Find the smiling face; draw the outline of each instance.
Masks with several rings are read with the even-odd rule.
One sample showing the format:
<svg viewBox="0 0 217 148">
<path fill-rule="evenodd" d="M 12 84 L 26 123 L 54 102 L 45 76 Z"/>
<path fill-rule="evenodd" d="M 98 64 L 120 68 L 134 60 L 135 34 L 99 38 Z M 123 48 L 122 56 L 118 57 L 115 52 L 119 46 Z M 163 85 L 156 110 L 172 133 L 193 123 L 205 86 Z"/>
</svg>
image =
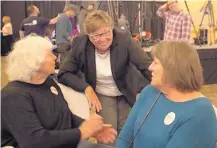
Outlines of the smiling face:
<svg viewBox="0 0 217 148">
<path fill-rule="evenodd" d="M 107 51 L 112 43 L 113 39 L 113 33 L 111 27 L 108 27 L 104 26 L 102 27 L 101 27 L 96 31 L 92 33 L 89 34 L 89 37 L 91 41 L 94 45 L 98 52 L 103 54 L 104 53 Z"/>
</svg>

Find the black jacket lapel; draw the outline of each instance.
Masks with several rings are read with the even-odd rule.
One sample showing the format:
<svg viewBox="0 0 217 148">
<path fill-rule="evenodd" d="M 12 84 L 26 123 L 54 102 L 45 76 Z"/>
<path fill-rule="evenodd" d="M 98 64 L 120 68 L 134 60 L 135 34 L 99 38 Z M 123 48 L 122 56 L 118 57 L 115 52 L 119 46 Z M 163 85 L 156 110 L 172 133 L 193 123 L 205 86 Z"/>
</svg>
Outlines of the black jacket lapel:
<svg viewBox="0 0 217 148">
<path fill-rule="evenodd" d="M 86 59 L 87 61 L 85 62 L 87 66 L 86 69 L 88 74 L 86 76 L 87 82 L 91 84 L 90 85 L 94 87 L 93 89 L 95 89 L 96 83 L 96 70 L 95 55 L 95 48 L 93 44 L 91 43 L 92 42 L 88 40 L 87 46 L 86 49 Z"/>
</svg>

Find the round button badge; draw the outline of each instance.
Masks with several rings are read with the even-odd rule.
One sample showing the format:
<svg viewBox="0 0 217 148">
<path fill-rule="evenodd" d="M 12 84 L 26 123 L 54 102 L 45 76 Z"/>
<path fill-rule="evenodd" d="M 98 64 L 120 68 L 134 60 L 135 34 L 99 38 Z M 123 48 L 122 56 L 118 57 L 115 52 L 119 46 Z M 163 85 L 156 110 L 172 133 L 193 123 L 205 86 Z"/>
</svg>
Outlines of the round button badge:
<svg viewBox="0 0 217 148">
<path fill-rule="evenodd" d="M 57 89 L 53 86 L 51 86 L 50 89 L 53 94 L 58 95 L 58 93 Z"/>
<path fill-rule="evenodd" d="M 167 114 L 164 120 L 164 124 L 167 125 L 171 125 L 169 124 L 173 123 L 174 119 L 175 121 L 175 116 L 176 116 L 174 112 L 171 112 Z"/>
</svg>

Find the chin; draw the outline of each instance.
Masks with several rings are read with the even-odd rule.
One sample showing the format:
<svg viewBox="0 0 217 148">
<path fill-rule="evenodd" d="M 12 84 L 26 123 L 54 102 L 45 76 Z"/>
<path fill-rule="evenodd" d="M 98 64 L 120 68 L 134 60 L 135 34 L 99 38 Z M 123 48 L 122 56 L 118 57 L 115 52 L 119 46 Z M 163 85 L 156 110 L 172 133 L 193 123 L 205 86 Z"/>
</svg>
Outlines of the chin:
<svg viewBox="0 0 217 148">
<path fill-rule="evenodd" d="M 155 87 L 158 87 L 159 85 L 160 84 L 154 81 L 151 81 L 151 85 Z"/>
</svg>

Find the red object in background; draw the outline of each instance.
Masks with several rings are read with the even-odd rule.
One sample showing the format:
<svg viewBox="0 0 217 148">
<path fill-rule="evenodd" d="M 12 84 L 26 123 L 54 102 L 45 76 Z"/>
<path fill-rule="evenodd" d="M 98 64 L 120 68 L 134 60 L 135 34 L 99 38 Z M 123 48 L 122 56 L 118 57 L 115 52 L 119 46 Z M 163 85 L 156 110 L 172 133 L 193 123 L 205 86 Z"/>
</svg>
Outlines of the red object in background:
<svg viewBox="0 0 217 148">
<path fill-rule="evenodd" d="M 146 37 L 151 38 L 151 32 L 147 31 L 145 31 L 141 32 L 141 33 L 136 35 L 134 38 L 136 40 L 138 40 L 142 37 Z"/>
<path fill-rule="evenodd" d="M 77 28 L 73 29 L 72 37 L 73 36 L 77 36 L 79 33 L 78 29 Z"/>
</svg>

